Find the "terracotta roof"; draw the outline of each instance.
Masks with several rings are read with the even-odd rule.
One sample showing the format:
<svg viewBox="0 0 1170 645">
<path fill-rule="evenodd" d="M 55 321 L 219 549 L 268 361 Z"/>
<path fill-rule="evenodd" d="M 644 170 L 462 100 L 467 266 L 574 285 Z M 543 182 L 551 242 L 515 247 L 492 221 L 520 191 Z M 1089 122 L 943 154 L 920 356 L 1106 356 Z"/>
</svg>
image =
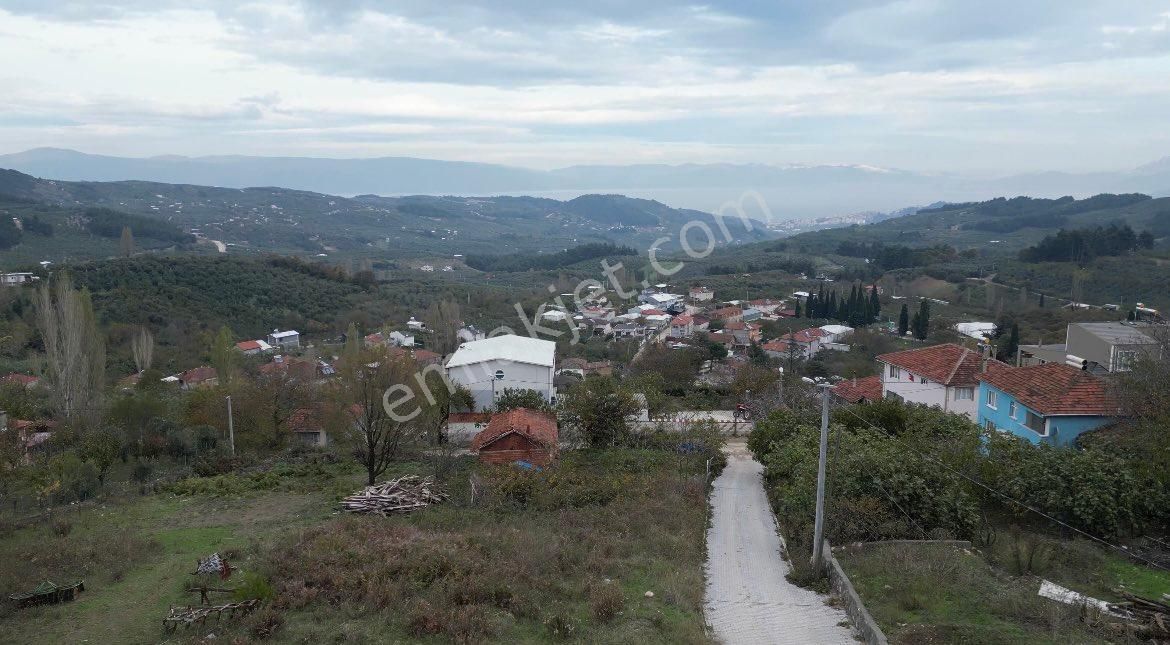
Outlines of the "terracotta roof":
<svg viewBox="0 0 1170 645">
<path fill-rule="evenodd" d="M 684 326 L 689 324 L 693 324 L 694 319 L 691 315 L 685 314 L 681 314 L 672 319 L 671 326 Z"/>
<path fill-rule="evenodd" d="M 324 430 L 318 411 L 311 408 L 298 408 L 291 413 L 286 423 L 290 431 L 295 432 L 312 432 Z"/>
<path fill-rule="evenodd" d="M 726 307 L 711 311 L 708 315 L 711 320 L 719 319 L 742 316 L 743 311 L 738 307 Z"/>
<path fill-rule="evenodd" d="M 860 379 L 840 381 L 832 389 L 833 394 L 846 401 L 853 403 L 863 401 L 876 401 L 882 398 L 882 383 L 880 374 Z"/>
<path fill-rule="evenodd" d="M 10 373 L 0 378 L 0 384 L 18 384 L 26 386 L 34 385 L 40 381 L 39 377 L 17 373 Z"/>
<path fill-rule="evenodd" d="M 217 375 L 214 367 L 206 366 L 201 366 L 183 372 L 178 376 L 180 381 L 187 384 L 198 384 L 216 378 Z"/>
<path fill-rule="evenodd" d="M 254 340 L 249 340 L 247 341 L 243 341 L 236 343 L 236 347 L 242 351 L 259 350 L 261 346 L 258 341 Z"/>
<path fill-rule="evenodd" d="M 442 359 L 441 355 L 429 350 L 423 349 L 415 349 L 413 352 L 413 356 L 416 361 L 424 362 L 427 361 L 436 361 Z"/>
<path fill-rule="evenodd" d="M 809 328 L 792 333 L 784 334 L 781 338 L 785 340 L 791 340 L 797 343 L 809 344 L 827 335 L 824 331 L 818 328 Z"/>
<path fill-rule="evenodd" d="M 448 417 L 448 423 L 488 423 L 493 415 L 489 412 L 482 412 L 478 413 L 472 412 L 461 412 L 457 413 L 450 413 Z"/>
<path fill-rule="evenodd" d="M 644 316 L 657 315 L 663 315 L 666 313 L 656 308 L 649 308 L 640 311 L 640 315 Z"/>
<path fill-rule="evenodd" d="M 549 447 L 555 447 L 558 439 L 557 421 L 551 415 L 524 408 L 518 408 L 493 415 L 486 428 L 475 436 L 471 445 L 471 451 L 478 451 L 508 434 L 520 434 Z"/>
<path fill-rule="evenodd" d="M 965 348 L 955 344 L 942 344 L 929 347 L 907 350 L 879 355 L 876 360 L 910 371 L 914 374 L 948 386 L 974 386 L 981 371 L 983 360 L 979 352 Z M 993 359 L 987 359 L 987 371 L 1009 368 L 1007 365 Z"/>
<path fill-rule="evenodd" d="M 1110 393 L 1104 381 L 1083 371 L 1061 363 L 1047 363 L 1039 365 L 995 370 L 978 376 L 980 380 L 1008 394 L 1023 405 L 1044 415 L 1072 415 L 1115 416 L 1120 413 L 1118 402 Z"/>
<path fill-rule="evenodd" d="M 761 345 L 761 348 L 766 351 L 783 352 L 787 352 L 789 348 L 789 343 L 782 340 L 773 340 Z"/>
<path fill-rule="evenodd" d="M 776 314 L 782 317 L 795 317 L 795 309 L 781 309 L 776 311 Z"/>
</svg>

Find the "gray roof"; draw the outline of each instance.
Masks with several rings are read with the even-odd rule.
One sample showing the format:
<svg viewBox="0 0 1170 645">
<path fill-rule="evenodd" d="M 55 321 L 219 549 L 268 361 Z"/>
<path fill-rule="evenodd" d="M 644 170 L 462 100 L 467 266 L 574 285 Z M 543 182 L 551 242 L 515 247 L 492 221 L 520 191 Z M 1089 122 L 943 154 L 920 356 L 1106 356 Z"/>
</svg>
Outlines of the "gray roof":
<svg viewBox="0 0 1170 645">
<path fill-rule="evenodd" d="M 1141 327 L 1120 322 L 1087 322 L 1083 323 L 1071 323 L 1070 327 L 1074 325 L 1113 345 L 1138 345 L 1153 344 L 1157 341 L 1151 336 L 1143 332 Z"/>
</svg>

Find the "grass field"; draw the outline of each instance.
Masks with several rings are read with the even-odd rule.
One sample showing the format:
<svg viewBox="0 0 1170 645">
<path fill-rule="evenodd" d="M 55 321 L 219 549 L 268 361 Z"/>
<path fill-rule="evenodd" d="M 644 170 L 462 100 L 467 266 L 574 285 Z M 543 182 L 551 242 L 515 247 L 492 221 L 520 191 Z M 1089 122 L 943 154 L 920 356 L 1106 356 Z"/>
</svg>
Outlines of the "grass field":
<svg viewBox="0 0 1170 645">
<path fill-rule="evenodd" d="M 1012 538 L 985 550 L 970 550 L 941 545 L 893 545 L 843 550 L 838 556 L 866 605 L 892 643 L 916 644 L 935 643 L 1070 643 L 1127 642 L 1120 635 L 1086 625 L 1077 609 L 1037 596 L 1042 578 L 1104 600 L 1118 600 L 1113 590 L 1122 586 L 1135 593 L 1155 598 L 1170 591 L 1170 574 L 1138 566 L 1087 543 L 1023 538 Z"/>
<path fill-rule="evenodd" d="M 278 466 L 269 473 L 190 479 L 140 497 L 64 511 L 22 528 L 9 528 L 0 537 L 0 586 L 6 593 L 35 586 L 45 578 L 62 584 L 83 577 L 87 588 L 76 602 L 21 610 L 6 606 L 0 616 L 0 643 L 92 643 L 196 642 L 213 632 L 221 642 L 250 642 L 264 637 L 273 642 L 544 642 L 554 638 L 580 642 L 708 642 L 702 615 L 704 541 L 707 511 L 704 455 L 681 456 L 665 450 L 567 451 L 559 465 L 540 474 L 483 467 L 466 457 L 445 464 L 452 500 L 413 515 L 387 518 L 343 515 L 336 510 L 338 497 L 361 486 L 361 474 L 344 462 L 317 468 Z M 184 591 L 199 558 L 214 552 L 224 554 L 241 571 L 225 584 L 235 586 L 250 575 L 276 594 L 259 613 L 237 621 L 165 634 L 160 623 L 170 605 L 197 604 L 199 595 Z M 433 463 L 401 463 L 395 472 L 433 473 Z"/>
</svg>

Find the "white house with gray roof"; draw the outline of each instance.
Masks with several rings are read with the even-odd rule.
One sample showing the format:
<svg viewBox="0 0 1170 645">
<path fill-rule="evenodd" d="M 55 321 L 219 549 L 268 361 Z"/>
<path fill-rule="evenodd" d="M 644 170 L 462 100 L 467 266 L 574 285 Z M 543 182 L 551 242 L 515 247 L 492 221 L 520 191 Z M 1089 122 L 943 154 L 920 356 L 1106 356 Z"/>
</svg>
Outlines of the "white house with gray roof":
<svg viewBox="0 0 1170 645">
<path fill-rule="evenodd" d="M 553 383 L 555 363 L 555 342 L 516 335 L 502 335 L 486 339 L 463 343 L 450 358 L 445 367 L 446 373 L 451 382 L 462 385 L 471 391 L 478 410 L 490 409 L 496 398 L 506 389 L 522 389 L 539 391 L 546 400 L 551 402 L 556 392 Z"/>
</svg>

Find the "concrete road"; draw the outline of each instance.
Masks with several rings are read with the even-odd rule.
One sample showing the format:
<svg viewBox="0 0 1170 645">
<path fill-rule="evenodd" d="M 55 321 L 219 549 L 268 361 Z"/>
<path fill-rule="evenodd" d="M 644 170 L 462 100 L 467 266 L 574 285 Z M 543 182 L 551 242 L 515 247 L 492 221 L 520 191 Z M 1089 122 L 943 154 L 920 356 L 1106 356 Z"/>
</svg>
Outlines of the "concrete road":
<svg viewBox="0 0 1170 645">
<path fill-rule="evenodd" d="M 705 613 L 716 637 L 727 645 L 754 644 L 811 644 L 856 643 L 843 610 L 827 606 L 825 596 L 792 584 L 784 578 L 791 567 L 781 555 L 782 544 L 762 483 L 762 465 L 753 458 L 742 441 L 728 445 L 729 464 L 715 481 L 712 496 L 712 524 L 709 530 Z"/>
</svg>

